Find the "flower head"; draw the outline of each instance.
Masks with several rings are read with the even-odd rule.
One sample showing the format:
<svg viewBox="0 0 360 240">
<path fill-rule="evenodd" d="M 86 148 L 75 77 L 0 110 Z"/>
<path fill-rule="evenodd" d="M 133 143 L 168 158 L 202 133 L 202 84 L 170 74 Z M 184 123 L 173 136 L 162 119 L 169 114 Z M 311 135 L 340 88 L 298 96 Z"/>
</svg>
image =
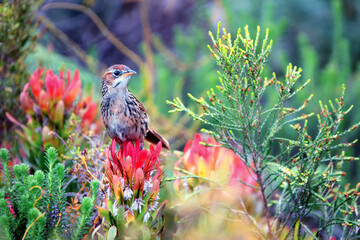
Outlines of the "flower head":
<svg viewBox="0 0 360 240">
<path fill-rule="evenodd" d="M 66 71 L 66 77 L 61 70 L 57 76 L 51 69 L 46 71 L 42 68 L 35 71 L 31 76 L 29 81 L 24 87 L 19 97 L 20 103 L 27 116 L 28 120 L 27 124 L 22 124 L 9 114 L 7 114 L 8 119 L 16 125 L 20 126 L 23 131 L 18 133 L 28 149 L 29 162 L 35 165 L 43 164 L 37 153 L 49 145 L 55 146 L 61 153 L 64 149 L 63 143 L 53 134 L 49 135 L 49 133 L 55 133 L 64 140 L 67 141 L 71 133 L 66 125 L 74 128 L 78 125 L 76 121 L 67 121 L 70 119 L 81 119 L 81 131 L 90 136 L 92 132 L 96 133 L 100 131 L 101 127 L 100 119 L 96 118 L 98 104 L 92 101 L 90 97 L 82 98 L 81 82 L 78 70 L 77 69 L 72 77 L 70 71 Z"/>
<path fill-rule="evenodd" d="M 107 196 L 115 196 L 115 199 L 107 199 L 108 204 L 115 201 L 126 209 L 126 216 L 134 216 L 128 219 L 136 221 L 141 219 L 142 222 L 147 222 L 150 218 L 155 219 L 159 210 L 158 205 L 160 186 L 163 175 L 158 158 L 161 150 L 161 142 L 157 144 L 155 148 L 151 145 L 149 150 L 141 149 L 139 141 L 137 141 L 135 145 L 131 142 L 125 142 L 117 153 L 115 149 L 117 141 L 113 140 L 110 149 L 105 149 L 105 164 L 104 166 L 106 179 L 109 181 L 108 189 L 114 193 Z"/>
<path fill-rule="evenodd" d="M 200 134 L 196 134 L 193 140 L 188 141 L 184 148 L 184 154 L 176 164 L 176 167 L 181 167 L 192 174 L 202 177 L 207 178 L 225 185 L 238 185 L 240 180 L 251 185 L 256 185 L 256 182 L 247 167 L 240 158 L 240 157 L 231 150 L 220 146 L 221 145 L 212 138 L 207 139 L 206 143 L 217 147 L 209 147 L 202 145 L 203 139 Z M 188 187 L 194 189 L 199 183 L 199 181 L 188 181 Z M 179 189 L 183 188 L 183 183 L 179 180 L 175 182 L 175 186 Z M 242 184 L 242 188 L 248 190 L 250 188 Z M 179 171 L 175 171 L 175 175 L 180 175 Z M 201 182 L 200 184 L 205 184 L 205 182 Z"/>
<path fill-rule="evenodd" d="M 20 95 L 20 102 L 22 107 L 30 119 L 35 113 L 43 115 L 41 119 L 47 119 L 56 125 L 48 127 L 53 131 L 56 131 L 64 127 L 65 121 L 69 118 L 71 113 L 73 113 L 81 118 L 81 125 L 82 129 L 91 129 L 95 131 L 100 130 L 100 125 L 96 119 L 98 103 L 93 102 L 90 96 L 81 99 L 82 95 L 80 76 L 78 70 L 76 70 L 72 78 L 69 69 L 66 73 L 66 84 L 65 81 L 64 74 L 61 70 L 58 76 L 51 69 L 45 72 L 45 87 L 41 78 L 45 68 L 36 70 L 30 78 L 30 80 L 24 87 Z M 77 97 L 78 99 L 77 103 L 74 102 Z M 34 110 L 39 109 L 38 112 Z"/>
<path fill-rule="evenodd" d="M 54 74 L 53 70 L 46 71 L 45 78 L 45 90 L 44 87 L 43 81 L 41 77 L 44 71 L 44 67 L 41 70 L 37 69 L 30 78 L 29 86 L 25 85 L 25 86 L 22 92 L 22 96 L 20 99 L 22 105 L 25 111 L 32 111 L 26 104 L 26 102 L 29 98 L 28 94 L 26 94 L 30 85 L 30 88 L 36 104 L 40 106 L 42 111 L 45 112 L 52 109 L 51 107 L 55 106 L 60 99 L 64 102 L 66 110 L 70 111 L 73 106 L 74 101 L 78 95 L 80 100 L 81 96 L 81 83 L 78 70 L 76 70 L 72 79 L 71 78 L 70 71 L 67 71 L 67 80 L 65 85 L 64 73 L 60 71 L 59 75 Z"/>
</svg>

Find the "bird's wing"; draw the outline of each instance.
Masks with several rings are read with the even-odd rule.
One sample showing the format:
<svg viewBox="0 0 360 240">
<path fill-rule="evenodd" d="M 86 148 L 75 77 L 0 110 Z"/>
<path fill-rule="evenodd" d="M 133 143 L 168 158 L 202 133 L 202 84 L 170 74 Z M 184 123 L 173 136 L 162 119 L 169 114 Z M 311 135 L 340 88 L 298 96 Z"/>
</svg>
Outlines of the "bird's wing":
<svg viewBox="0 0 360 240">
<path fill-rule="evenodd" d="M 151 143 L 156 144 L 159 142 L 163 143 L 162 144 L 162 147 L 167 149 L 170 150 L 170 147 L 168 141 L 164 138 L 158 133 L 156 131 L 149 127 L 149 129 L 146 135 L 145 136 L 145 140 Z"/>
<path fill-rule="evenodd" d="M 148 127 L 148 131 L 145 136 L 145 140 L 153 144 L 158 144 L 156 143 L 160 142 L 162 143 L 162 147 L 167 149 L 170 150 L 169 142 L 158 133 L 154 130 L 152 128 Z M 129 97 L 134 101 L 136 101 L 140 108 L 147 117 L 146 111 L 144 107 L 140 101 L 132 94 L 130 92 Z"/>
<path fill-rule="evenodd" d="M 146 113 L 146 111 L 142 103 L 130 92 L 129 93 L 129 97 L 130 101 L 136 102 L 137 104 L 144 113 Z"/>
</svg>

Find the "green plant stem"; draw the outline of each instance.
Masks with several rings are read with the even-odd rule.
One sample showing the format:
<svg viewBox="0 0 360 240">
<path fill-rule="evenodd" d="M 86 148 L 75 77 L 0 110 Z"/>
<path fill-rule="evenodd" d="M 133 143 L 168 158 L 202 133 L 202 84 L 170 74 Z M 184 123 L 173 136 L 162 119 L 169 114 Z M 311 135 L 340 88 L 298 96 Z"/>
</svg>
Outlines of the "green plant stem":
<svg viewBox="0 0 360 240">
<path fill-rule="evenodd" d="M 260 189 L 262 196 L 264 206 L 265 210 L 265 215 L 267 224 L 270 237 L 270 239 L 274 239 L 274 238 L 271 226 L 270 220 L 270 216 L 268 208 L 267 200 L 264 189 L 264 185 L 262 179 L 262 177 L 260 171 L 257 171 L 256 173 Z"/>
</svg>

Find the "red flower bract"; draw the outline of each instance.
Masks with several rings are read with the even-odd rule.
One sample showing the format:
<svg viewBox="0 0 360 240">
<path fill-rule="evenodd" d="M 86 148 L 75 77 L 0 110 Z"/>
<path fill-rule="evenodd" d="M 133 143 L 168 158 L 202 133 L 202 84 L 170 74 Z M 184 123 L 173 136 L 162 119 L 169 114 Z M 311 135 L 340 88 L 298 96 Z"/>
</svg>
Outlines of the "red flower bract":
<svg viewBox="0 0 360 240">
<path fill-rule="evenodd" d="M 40 92 L 42 89 L 42 80 L 40 78 L 43 72 L 44 72 L 44 68 L 40 69 L 42 70 L 37 69 L 30 78 L 30 86 L 35 99 L 36 100 L 38 100 L 40 93 Z"/>
<path fill-rule="evenodd" d="M 107 177 L 111 180 L 114 174 L 125 179 L 125 184 L 132 186 L 136 183 L 136 176 L 142 176 L 143 174 L 145 180 L 148 180 L 152 177 L 151 174 L 153 170 L 156 170 L 156 174 L 152 180 L 158 179 L 160 181 L 162 176 L 162 172 L 160 168 L 158 157 L 161 151 L 161 142 L 159 142 L 155 148 L 150 144 L 150 152 L 143 148 L 141 151 L 139 141 L 137 141 L 135 146 L 130 142 L 124 142 L 124 143 L 120 150 L 116 154 L 115 147 L 117 142 L 113 140 L 110 149 L 105 150 L 105 173 Z"/>
<path fill-rule="evenodd" d="M 76 68 L 72 81 L 71 78 L 70 72 L 68 69 L 67 74 L 67 82 L 63 98 L 65 103 L 65 106 L 71 106 L 74 101 L 78 95 L 81 90 L 81 83 L 79 73 L 79 72 Z M 61 71 L 60 76 L 64 75 L 63 74 Z"/>
</svg>

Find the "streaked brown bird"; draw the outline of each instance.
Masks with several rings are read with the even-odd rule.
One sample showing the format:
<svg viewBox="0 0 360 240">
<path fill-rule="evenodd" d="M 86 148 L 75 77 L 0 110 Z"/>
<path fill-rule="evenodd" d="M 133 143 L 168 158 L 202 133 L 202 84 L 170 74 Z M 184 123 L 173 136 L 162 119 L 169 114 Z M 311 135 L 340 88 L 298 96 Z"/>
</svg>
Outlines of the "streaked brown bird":
<svg viewBox="0 0 360 240">
<path fill-rule="evenodd" d="M 107 69 L 102 78 L 102 90 L 101 113 L 107 132 L 111 139 L 115 139 L 120 144 L 126 141 L 135 141 L 139 140 L 142 147 L 144 146 L 144 140 L 156 144 L 160 141 L 165 149 L 169 149 L 169 143 L 158 133 L 149 127 L 149 118 L 144 107 L 132 93 L 128 89 L 128 84 L 131 76 L 137 73 L 124 65 L 114 65 Z"/>
</svg>

